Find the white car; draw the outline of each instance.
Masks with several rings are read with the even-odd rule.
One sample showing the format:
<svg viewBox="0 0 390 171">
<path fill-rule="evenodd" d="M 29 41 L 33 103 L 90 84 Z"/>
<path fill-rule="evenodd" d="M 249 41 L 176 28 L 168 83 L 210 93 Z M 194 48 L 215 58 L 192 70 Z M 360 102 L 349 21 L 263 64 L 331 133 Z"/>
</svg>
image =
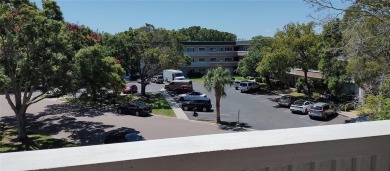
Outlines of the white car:
<svg viewBox="0 0 390 171">
<path fill-rule="evenodd" d="M 148 84 L 150 83 L 150 80 L 149 79 L 145 79 L 145 83 Z M 137 79 L 137 81 L 140 85 L 141 83 L 141 79 Z"/>
<path fill-rule="evenodd" d="M 207 98 L 207 95 L 200 92 L 189 92 L 191 93 L 183 94 L 178 95 L 178 100 L 181 101 L 187 101 L 196 100 L 200 99 Z"/>
<path fill-rule="evenodd" d="M 300 100 L 298 100 L 294 102 L 290 107 L 291 112 L 294 113 L 298 112 L 300 113 L 307 114 L 311 106 L 313 106 L 314 103 L 310 101 Z"/>
<path fill-rule="evenodd" d="M 247 92 L 249 91 L 258 89 L 260 87 L 257 83 L 253 82 L 241 82 L 239 88 L 240 91 L 243 92 Z"/>
</svg>

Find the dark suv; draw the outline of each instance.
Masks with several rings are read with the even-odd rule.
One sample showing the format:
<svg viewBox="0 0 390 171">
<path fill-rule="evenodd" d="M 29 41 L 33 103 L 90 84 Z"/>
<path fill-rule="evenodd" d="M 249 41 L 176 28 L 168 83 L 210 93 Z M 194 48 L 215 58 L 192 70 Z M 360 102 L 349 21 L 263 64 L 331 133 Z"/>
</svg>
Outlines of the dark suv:
<svg viewBox="0 0 390 171">
<path fill-rule="evenodd" d="M 184 102 L 183 101 L 181 108 L 182 106 L 182 109 L 187 111 L 189 110 L 193 110 L 195 108 L 199 111 L 204 111 L 202 112 L 210 111 L 212 107 L 212 105 L 210 99 L 207 99 L 203 100 L 195 100 Z"/>
</svg>

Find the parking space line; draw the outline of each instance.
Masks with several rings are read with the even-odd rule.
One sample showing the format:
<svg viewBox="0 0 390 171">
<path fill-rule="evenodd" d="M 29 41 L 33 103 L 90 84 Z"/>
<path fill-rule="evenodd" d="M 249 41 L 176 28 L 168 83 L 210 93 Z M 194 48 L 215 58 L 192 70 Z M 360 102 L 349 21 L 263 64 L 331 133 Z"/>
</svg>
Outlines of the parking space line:
<svg viewBox="0 0 390 171">
<path fill-rule="evenodd" d="M 301 119 L 304 118 L 308 117 L 308 115 L 304 115 L 306 116 L 300 116 Z"/>
</svg>

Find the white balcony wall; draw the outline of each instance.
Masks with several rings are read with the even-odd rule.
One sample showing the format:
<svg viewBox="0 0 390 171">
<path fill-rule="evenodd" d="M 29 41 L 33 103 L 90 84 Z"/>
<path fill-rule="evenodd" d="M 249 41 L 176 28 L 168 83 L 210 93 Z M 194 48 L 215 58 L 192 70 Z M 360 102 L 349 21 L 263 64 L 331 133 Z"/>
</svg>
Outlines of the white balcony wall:
<svg viewBox="0 0 390 171">
<path fill-rule="evenodd" d="M 376 121 L 363 123 L 285 129 L 265 131 L 257 131 L 187 137 L 114 144 L 35 151 L 0 154 L 0 170 L 4 171 L 23 170 L 64 170 L 71 171 L 75 170 L 92 171 L 120 170 L 149 171 L 244 171 L 264 171 L 275 170 L 298 171 L 390 171 L 390 121 Z"/>
</svg>

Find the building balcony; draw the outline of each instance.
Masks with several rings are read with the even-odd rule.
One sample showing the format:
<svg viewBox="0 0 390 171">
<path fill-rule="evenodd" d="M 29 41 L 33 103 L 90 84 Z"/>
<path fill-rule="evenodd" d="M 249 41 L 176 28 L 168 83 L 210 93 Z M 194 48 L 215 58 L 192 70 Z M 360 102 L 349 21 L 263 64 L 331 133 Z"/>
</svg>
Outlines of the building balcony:
<svg viewBox="0 0 390 171">
<path fill-rule="evenodd" d="M 104 171 L 108 170 L 165 171 L 205 171 L 226 170 L 230 171 L 243 170 L 263 170 L 322 171 L 390 171 L 390 121 L 374 121 L 370 122 L 335 125 L 261 131 L 257 131 L 197 136 L 112 144 L 45 150 L 0 154 L 0 170 L 8 171 L 19 170 L 85 170 Z"/>
<path fill-rule="evenodd" d="M 192 62 L 191 65 L 185 67 L 191 68 L 204 67 L 206 68 L 211 67 L 215 67 L 219 66 L 224 67 L 237 67 L 239 62 L 237 61 L 232 61 L 228 62 Z"/>
<path fill-rule="evenodd" d="M 243 57 L 249 52 L 245 51 L 198 51 L 194 52 L 182 52 L 192 57 Z"/>
</svg>

